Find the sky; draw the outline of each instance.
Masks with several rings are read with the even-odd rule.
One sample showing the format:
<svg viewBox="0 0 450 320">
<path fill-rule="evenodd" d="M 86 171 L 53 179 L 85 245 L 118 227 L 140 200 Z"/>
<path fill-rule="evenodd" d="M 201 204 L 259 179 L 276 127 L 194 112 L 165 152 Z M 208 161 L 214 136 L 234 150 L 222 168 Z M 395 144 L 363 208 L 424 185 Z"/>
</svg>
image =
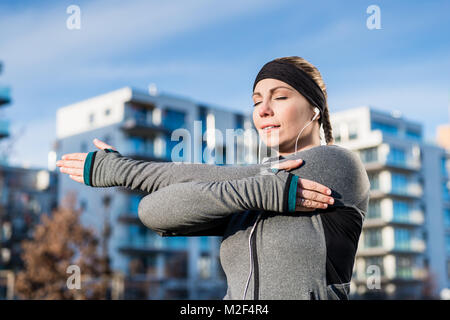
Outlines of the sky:
<svg viewBox="0 0 450 320">
<path fill-rule="evenodd" d="M 361 0 L 335 1 L 266 0 L 224 1 L 210 0 L 120 1 L 114 0 L 92 1 L 10 1 L 0 0 L 0 60 L 3 64 L 3 72 L 0 76 L 0 86 L 10 86 L 13 101 L 10 105 L 0 108 L 0 118 L 9 119 L 11 138 L 0 141 L 0 147 L 11 143 L 10 165 L 47 168 L 48 154 L 56 137 L 56 112 L 58 108 L 126 86 L 146 90 L 151 83 L 155 83 L 159 91 L 235 110 L 252 113 L 252 85 L 258 71 L 267 62 L 277 57 L 297 55 L 305 58 L 318 68 L 327 86 L 329 108 L 331 112 L 367 105 L 383 111 L 399 110 L 405 118 L 422 124 L 426 141 L 434 140 L 437 126 L 449 123 L 450 89 L 450 1 L 365 1 Z M 80 7 L 80 29 L 68 29 L 66 23 L 71 14 L 66 11 L 71 4 Z M 380 29 L 368 29 L 366 20 L 374 13 L 366 11 L 371 4 L 380 7 Z"/>
</svg>

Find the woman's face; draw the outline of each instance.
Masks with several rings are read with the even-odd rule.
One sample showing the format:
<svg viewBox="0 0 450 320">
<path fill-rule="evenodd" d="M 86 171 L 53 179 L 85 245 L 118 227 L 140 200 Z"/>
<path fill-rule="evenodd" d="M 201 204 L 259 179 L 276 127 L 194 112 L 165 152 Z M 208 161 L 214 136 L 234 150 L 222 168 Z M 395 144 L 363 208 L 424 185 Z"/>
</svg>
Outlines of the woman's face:
<svg viewBox="0 0 450 320">
<path fill-rule="evenodd" d="M 262 140 L 268 147 L 275 148 L 278 146 L 278 152 L 294 152 L 295 146 L 295 142 L 300 131 L 308 121 L 312 118 L 314 114 L 309 102 L 296 90 L 285 82 L 275 79 L 266 78 L 258 82 L 253 93 L 253 100 L 254 104 L 253 117 L 254 124 Z M 302 132 L 302 137 L 309 135 L 312 131 L 312 124 Z M 263 129 L 269 125 L 274 125 L 278 127 L 269 130 Z M 300 145 L 300 137 L 298 145 Z"/>
</svg>

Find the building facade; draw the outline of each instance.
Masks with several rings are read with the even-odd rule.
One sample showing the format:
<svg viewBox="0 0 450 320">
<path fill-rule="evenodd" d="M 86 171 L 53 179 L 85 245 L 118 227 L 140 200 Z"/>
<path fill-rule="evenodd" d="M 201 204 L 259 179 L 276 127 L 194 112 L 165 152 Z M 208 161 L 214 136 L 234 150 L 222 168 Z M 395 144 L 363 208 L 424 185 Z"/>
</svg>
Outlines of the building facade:
<svg viewBox="0 0 450 320">
<path fill-rule="evenodd" d="M 233 112 L 180 97 L 155 92 L 154 88 L 148 92 L 127 87 L 61 108 L 57 111 L 57 147 L 55 151 L 59 160 L 64 153 L 88 152 L 97 150 L 92 140 L 97 138 L 113 146 L 123 155 L 131 158 L 152 161 L 168 161 L 224 164 L 235 164 L 256 163 L 254 140 L 244 139 L 243 132 L 253 127 L 251 121 L 245 114 Z M 226 282 L 219 261 L 220 237 L 161 237 L 141 223 L 138 217 L 138 204 L 145 193 L 120 187 L 108 188 L 92 188 L 78 183 L 65 176 L 60 181 L 59 190 L 60 200 L 69 190 L 77 193 L 80 207 L 83 211 L 82 222 L 95 228 L 101 234 L 107 225 L 110 230 L 108 252 L 111 259 L 111 268 L 124 274 L 126 278 L 125 298 L 160 299 L 220 299 L 226 294 Z M 183 140 L 183 149 L 178 148 Z"/>
<path fill-rule="evenodd" d="M 22 241 L 32 238 L 34 227 L 39 223 L 42 214 L 51 214 L 57 203 L 57 175 L 45 169 L 13 167 L 8 164 L 6 153 L 2 153 L 0 168 L 0 299 L 14 299 L 14 291 L 15 274 L 23 268 L 22 253 Z M 0 86 L 0 108 L 11 102 L 10 91 L 8 87 Z M 5 139 L 9 137 L 9 121 L 0 118 L 0 139 Z"/>
<path fill-rule="evenodd" d="M 447 215 L 444 184 L 446 173 L 443 169 L 442 160 L 446 153 L 442 148 L 425 142 L 422 135 L 422 126 L 418 123 L 407 120 L 397 113 L 388 114 L 369 107 L 362 107 L 334 113 L 330 116 L 336 143 L 357 153 L 365 165 L 371 185 L 369 207 L 358 246 L 351 289 L 351 293 L 354 298 L 379 298 L 414 299 L 438 297 L 440 291 L 449 287 L 448 262 L 448 250 L 445 246 L 444 220 Z"/>
</svg>

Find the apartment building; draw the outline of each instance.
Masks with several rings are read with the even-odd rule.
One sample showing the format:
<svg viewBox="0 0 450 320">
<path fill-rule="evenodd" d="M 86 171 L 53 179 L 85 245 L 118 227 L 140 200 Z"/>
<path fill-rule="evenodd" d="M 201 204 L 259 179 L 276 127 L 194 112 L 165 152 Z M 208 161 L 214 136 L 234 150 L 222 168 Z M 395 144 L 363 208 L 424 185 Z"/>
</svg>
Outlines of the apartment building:
<svg viewBox="0 0 450 320">
<path fill-rule="evenodd" d="M 92 141 L 95 137 L 113 146 L 124 156 L 151 161 L 176 161 L 202 163 L 229 164 L 256 163 L 254 140 L 243 138 L 244 131 L 252 128 L 252 122 L 245 113 L 233 112 L 221 107 L 204 104 L 187 98 L 158 92 L 154 86 L 145 91 L 125 87 L 58 109 L 57 114 L 57 147 L 55 151 L 59 160 L 63 154 L 77 152 L 88 152 L 97 150 Z M 95 228 L 101 234 L 105 228 L 110 230 L 108 250 L 112 269 L 123 273 L 127 279 L 125 292 L 131 292 L 126 298 L 161 299 L 220 299 L 226 294 L 226 282 L 219 261 L 220 237 L 161 237 L 141 223 L 137 215 L 139 202 L 145 193 L 120 187 L 108 188 L 91 188 L 73 181 L 66 176 L 61 176 L 59 187 L 60 200 L 69 191 L 75 191 L 78 196 L 79 206 L 83 210 L 82 222 Z M 226 130 L 235 130 L 236 137 L 228 138 Z M 186 148 L 178 149 L 182 135 Z"/>
<path fill-rule="evenodd" d="M 3 150 L 0 159 L 0 299 L 14 299 L 14 291 L 15 273 L 22 269 L 24 264 L 21 258 L 22 250 L 21 241 L 31 238 L 35 225 L 39 223 L 42 213 L 50 214 L 56 206 L 57 190 L 57 183 L 56 174 L 42 168 L 26 168 L 16 167 L 8 165 L 7 150 Z M 11 103 L 10 87 L 0 85 L 0 108 L 6 106 Z M 5 139 L 9 137 L 9 120 L 0 118 L 0 139 Z"/>
<path fill-rule="evenodd" d="M 365 165 L 371 184 L 371 189 L 368 214 L 365 219 L 356 257 L 351 293 L 356 298 L 381 298 L 414 299 L 432 296 L 437 298 L 440 292 L 449 286 L 448 257 L 450 242 L 445 232 L 446 222 L 448 226 L 448 153 L 438 146 L 424 141 L 421 124 L 406 119 L 397 112 L 387 113 L 365 106 L 334 113 L 330 116 L 336 143 L 357 153 Z"/>
</svg>

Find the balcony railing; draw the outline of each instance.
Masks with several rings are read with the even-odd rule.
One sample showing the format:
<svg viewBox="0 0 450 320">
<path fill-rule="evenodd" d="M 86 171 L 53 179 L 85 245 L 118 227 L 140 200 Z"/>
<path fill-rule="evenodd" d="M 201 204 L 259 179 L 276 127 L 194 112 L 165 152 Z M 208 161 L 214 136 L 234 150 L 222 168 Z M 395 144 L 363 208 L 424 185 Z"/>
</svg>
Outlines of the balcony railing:
<svg viewBox="0 0 450 320">
<path fill-rule="evenodd" d="M 9 124 L 10 124 L 8 120 L 0 119 L 0 138 L 6 137 L 9 136 Z"/>
<path fill-rule="evenodd" d="M 363 227 L 377 227 L 384 226 L 390 224 L 401 224 L 415 226 L 419 226 L 423 224 L 424 220 L 424 213 L 420 210 L 413 210 L 404 215 L 395 215 L 395 212 L 391 219 L 386 219 L 380 216 L 370 217 L 368 215 L 364 221 Z"/>
<path fill-rule="evenodd" d="M 357 254 L 363 256 L 370 256 L 383 255 L 393 251 L 396 252 L 416 254 L 417 253 L 423 253 L 425 250 L 425 242 L 421 239 L 414 238 L 409 241 L 399 243 L 395 243 L 393 247 L 384 245 L 379 246 L 375 247 L 367 247 L 363 245 L 358 249 Z"/>
<path fill-rule="evenodd" d="M 11 88 L 5 87 L 1 87 L 0 85 L 0 105 L 7 104 L 11 102 L 10 89 Z"/>
<path fill-rule="evenodd" d="M 401 242 L 396 242 L 395 245 L 393 249 L 394 251 L 398 251 L 416 253 L 421 253 L 425 251 L 425 242 L 421 239 L 414 238 L 409 241 Z"/>
<path fill-rule="evenodd" d="M 404 268 L 397 268 L 394 278 L 400 280 L 415 280 L 420 281 L 424 280 L 427 276 L 427 270 L 423 268 L 413 267 L 406 267 Z"/>
<path fill-rule="evenodd" d="M 122 127 L 122 129 L 134 135 L 145 136 L 152 135 L 152 136 L 156 133 L 160 132 L 168 134 L 170 130 L 161 125 L 156 125 L 152 123 L 146 119 L 138 116 L 129 117 L 124 120 Z"/>
<path fill-rule="evenodd" d="M 381 167 L 387 166 L 394 167 L 400 169 L 404 169 L 410 171 L 416 171 L 420 170 L 421 166 L 420 159 L 411 157 L 407 157 L 404 159 L 395 159 L 389 156 L 383 157 L 378 155 L 365 158 L 363 156 L 362 160 L 368 170 L 373 168 L 377 169 Z"/>
</svg>

